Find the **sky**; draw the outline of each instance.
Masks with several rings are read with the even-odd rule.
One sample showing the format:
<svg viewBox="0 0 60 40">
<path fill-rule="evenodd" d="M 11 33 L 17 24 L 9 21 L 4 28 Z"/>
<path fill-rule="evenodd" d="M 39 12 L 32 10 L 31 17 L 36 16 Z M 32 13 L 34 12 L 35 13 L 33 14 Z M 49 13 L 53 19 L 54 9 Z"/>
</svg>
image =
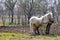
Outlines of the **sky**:
<svg viewBox="0 0 60 40">
<path fill-rule="evenodd" d="M 1 1 L 2 0 L 0 0 L 0 1 Z"/>
</svg>

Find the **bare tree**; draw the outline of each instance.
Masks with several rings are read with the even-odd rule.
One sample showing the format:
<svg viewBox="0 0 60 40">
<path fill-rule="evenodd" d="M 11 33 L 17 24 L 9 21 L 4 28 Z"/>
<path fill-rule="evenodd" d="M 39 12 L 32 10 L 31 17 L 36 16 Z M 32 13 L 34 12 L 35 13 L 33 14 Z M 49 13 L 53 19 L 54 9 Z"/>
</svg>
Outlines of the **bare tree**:
<svg viewBox="0 0 60 40">
<path fill-rule="evenodd" d="M 32 15 L 31 13 L 33 6 L 32 8 L 33 2 L 33 0 L 32 1 L 32 2 L 27 1 L 25 0 L 24 2 L 19 4 L 19 5 L 24 11 L 25 15 L 29 16 L 28 17 L 28 21 L 29 19 Z M 21 2 L 22 0 L 19 1 Z"/>
<path fill-rule="evenodd" d="M 17 7 L 18 9 L 17 14 L 18 24 L 20 24 L 20 11 L 19 7 Z"/>
<path fill-rule="evenodd" d="M 38 16 L 38 12 L 40 15 L 41 12 L 45 14 L 47 10 L 47 1 L 45 0 L 34 0 L 36 1 L 32 0 L 27 0 L 29 1 L 25 0 L 24 2 L 21 0 L 20 1 L 19 7 L 20 6 L 24 11 L 24 15 L 25 13 L 28 17 L 28 22 L 29 24 L 29 20 L 31 16 L 37 14 Z"/>
<path fill-rule="evenodd" d="M 4 15 L 5 11 L 3 6 L 5 5 L 1 5 L 4 3 L 1 1 L 0 2 L 0 17 L 2 17 L 2 22 L 4 27 L 5 25 L 5 19 Z M 0 18 L 0 20 L 1 20 L 1 19 Z"/>
<path fill-rule="evenodd" d="M 60 0 L 58 0 L 58 5 L 56 5 L 57 9 L 57 22 L 59 22 L 58 18 L 60 15 Z"/>
<path fill-rule="evenodd" d="M 17 1 L 18 0 L 5 0 L 5 6 L 11 11 L 12 17 L 11 21 L 13 24 L 13 20 L 14 12 L 13 10 Z"/>
</svg>

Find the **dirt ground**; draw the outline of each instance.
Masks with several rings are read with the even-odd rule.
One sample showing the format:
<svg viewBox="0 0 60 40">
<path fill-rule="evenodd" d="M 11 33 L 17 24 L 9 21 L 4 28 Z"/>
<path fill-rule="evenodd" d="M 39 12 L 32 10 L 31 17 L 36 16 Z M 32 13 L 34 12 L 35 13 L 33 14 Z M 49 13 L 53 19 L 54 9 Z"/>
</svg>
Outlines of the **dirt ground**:
<svg viewBox="0 0 60 40">
<path fill-rule="evenodd" d="M 0 32 L 9 32 L 20 33 L 30 33 L 30 30 L 29 26 L 0 26 Z M 50 34 L 59 35 L 60 35 L 60 26 L 56 27 L 57 26 L 52 27 L 51 25 Z"/>
<path fill-rule="evenodd" d="M 25 26 L 27 27 L 21 26 L 0 26 L 0 32 L 9 32 L 20 33 L 29 33 L 30 31 L 29 27 Z"/>
</svg>

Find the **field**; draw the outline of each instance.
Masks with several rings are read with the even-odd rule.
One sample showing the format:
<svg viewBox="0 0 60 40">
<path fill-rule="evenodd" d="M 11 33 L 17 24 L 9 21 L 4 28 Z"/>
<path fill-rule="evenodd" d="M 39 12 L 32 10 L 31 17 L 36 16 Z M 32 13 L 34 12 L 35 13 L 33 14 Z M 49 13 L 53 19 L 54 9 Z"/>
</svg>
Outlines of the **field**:
<svg viewBox="0 0 60 40">
<path fill-rule="evenodd" d="M 50 34 L 50 35 L 37 35 L 35 36 L 30 34 L 30 31 L 28 26 L 25 27 L 25 26 L 0 26 L 0 40 L 60 40 L 60 36 L 56 35 L 58 33 L 59 35 L 60 31 L 58 32 L 55 30 L 56 29 L 56 27 L 54 29 L 53 28 L 50 30 L 50 33 L 53 33 L 54 35 L 52 35 Z M 51 32 L 51 30 L 54 30 Z M 55 31 L 55 32 L 54 32 Z"/>
<path fill-rule="evenodd" d="M 18 26 L 12 25 L 14 26 L 10 25 L 9 27 L 9 21 L 7 17 L 6 19 L 5 26 L 1 26 L 3 25 L 2 20 L 1 18 L 0 21 L 0 40 L 60 40 L 60 26 L 58 26 L 54 24 L 51 26 L 50 33 L 50 35 L 36 35 L 36 36 L 30 34 L 30 31 L 29 26 Z M 51 35 L 51 34 L 55 34 L 53 35 Z M 23 21 L 26 19 L 22 18 L 25 19 Z M 22 24 L 22 23 L 21 22 L 21 24 Z"/>
<path fill-rule="evenodd" d="M 0 40 L 60 40 L 60 0 L 0 0 Z M 31 27 L 31 25 L 34 26 L 37 28 L 32 27 L 31 28 L 35 29 L 34 30 L 34 31 L 37 30 L 36 32 L 38 32 L 38 30 L 40 30 L 39 31 L 40 35 L 37 35 L 31 34 L 31 30 L 33 29 L 30 30 L 30 25 Z M 48 30 L 45 30 L 50 28 L 48 27 L 47 28 L 47 23 L 49 23 L 48 26 L 50 26 L 51 26 L 49 31 L 49 35 L 47 35 L 44 33 Z M 33 20 L 31 21 L 30 21 L 31 16 L 33 18 L 31 20 Z M 37 27 L 35 24 L 35 23 L 40 25 L 38 25 Z M 38 27 L 39 26 L 42 26 L 40 27 L 39 28 L 39 29 L 38 28 Z M 34 19 L 34 17 L 32 16 L 36 16 Z M 43 29 L 42 31 L 40 28 L 41 28 Z M 35 18 L 37 19 L 36 21 L 35 19 Z M 36 22 L 32 22 L 33 21 L 35 21 Z M 39 18 L 37 18 L 36 17 L 37 17 Z M 48 20 L 45 20 L 46 19 Z M 30 24 L 32 25 L 29 24 L 32 23 Z"/>
<path fill-rule="evenodd" d="M 0 40 L 60 40 L 60 36 L 56 36 L 48 35 L 41 35 L 31 36 L 31 34 L 27 34 L 17 33 L 12 33 L 6 32 L 4 33 L 0 33 Z"/>
</svg>

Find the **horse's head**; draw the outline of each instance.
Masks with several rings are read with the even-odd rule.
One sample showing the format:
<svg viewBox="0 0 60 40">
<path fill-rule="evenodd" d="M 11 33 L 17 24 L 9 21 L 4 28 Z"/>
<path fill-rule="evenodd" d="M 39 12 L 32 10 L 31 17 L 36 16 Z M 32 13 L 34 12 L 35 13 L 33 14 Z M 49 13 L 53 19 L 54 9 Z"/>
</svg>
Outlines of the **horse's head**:
<svg viewBox="0 0 60 40">
<path fill-rule="evenodd" d="M 49 12 L 50 17 L 53 18 L 54 18 L 53 15 L 53 13 L 51 12 Z"/>
<path fill-rule="evenodd" d="M 49 22 L 54 23 L 54 19 L 53 18 L 49 18 Z"/>
<path fill-rule="evenodd" d="M 54 20 L 50 21 L 53 23 L 54 23 Z"/>
<path fill-rule="evenodd" d="M 51 12 L 48 13 L 48 18 L 51 23 L 54 23 L 54 20 L 53 13 Z"/>
</svg>

